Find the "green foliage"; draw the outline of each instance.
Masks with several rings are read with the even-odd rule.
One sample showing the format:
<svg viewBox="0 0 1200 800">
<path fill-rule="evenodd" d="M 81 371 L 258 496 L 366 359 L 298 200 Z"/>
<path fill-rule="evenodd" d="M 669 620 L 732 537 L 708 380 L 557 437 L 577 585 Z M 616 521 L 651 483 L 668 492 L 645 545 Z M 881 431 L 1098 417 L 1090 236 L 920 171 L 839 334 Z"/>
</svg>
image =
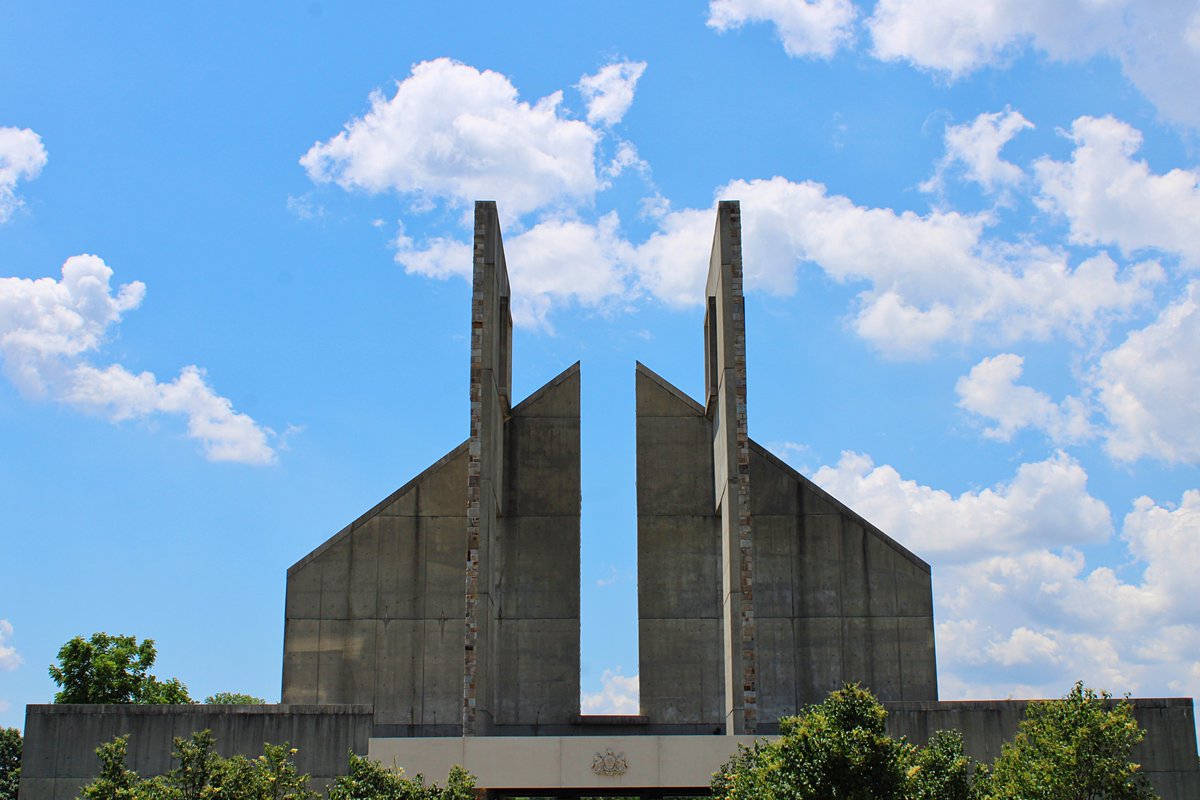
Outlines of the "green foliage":
<svg viewBox="0 0 1200 800">
<path fill-rule="evenodd" d="M 266 704 L 267 700 L 247 694 L 231 692 L 219 692 L 205 698 L 204 703 L 209 704 L 234 705 L 261 705 Z"/>
<path fill-rule="evenodd" d="M 889 738 L 885 732 L 886 710 L 869 692 L 854 685 L 847 685 L 820 704 L 806 709 L 801 715 L 780 720 L 781 739 L 741 751 L 714 776 L 712 787 L 715 796 L 738 800 L 762 799 L 767 800 L 903 800 L 908 784 L 907 768 L 912 748 L 904 742 Z"/>
<path fill-rule="evenodd" d="M 389 770 L 376 761 L 351 753 L 349 775 L 338 777 L 329 792 L 329 800 L 473 800 L 474 778 L 460 766 L 454 766 L 451 770 L 445 787 L 440 789 L 437 785 L 425 786 L 423 776 L 418 775 L 411 779 L 404 777 L 402 769 L 395 771 Z"/>
<path fill-rule="evenodd" d="M 1100 800 L 1143 800 L 1156 797 L 1137 763 L 1130 761 L 1131 749 L 1144 739 L 1145 731 L 1138 726 L 1129 703 L 1123 700 L 1112 706 L 1110 693 L 1086 689 L 1080 681 L 1063 700 L 1030 703 L 1015 739 L 1003 746 L 1001 754 L 979 780 L 979 796 L 985 800 Z"/>
<path fill-rule="evenodd" d="M 180 764 L 167 774 L 148 779 L 142 778 L 126 767 L 127 737 L 120 737 L 96 749 L 102 764 L 100 776 L 82 789 L 83 800 L 319 800 L 320 795 L 308 788 L 309 775 L 298 773 L 292 758 L 297 751 L 285 745 L 264 744 L 262 755 L 252 759 L 239 755 L 226 759 L 213 751 L 214 738 L 206 729 L 186 738 L 175 738 L 173 756 Z"/>
<path fill-rule="evenodd" d="M 19 786 L 23 741 L 20 731 L 15 728 L 0 728 L 0 800 L 15 800 Z"/>
<path fill-rule="evenodd" d="M 958 731 L 936 731 L 924 748 L 918 748 L 913 751 L 908 772 L 909 787 L 907 797 L 911 800 L 969 800 L 973 797 L 972 784 L 972 760 L 964 754 L 962 734 Z"/>
<path fill-rule="evenodd" d="M 86 640 L 78 636 L 65 643 L 58 653 L 59 666 L 49 666 L 49 674 L 61 690 L 55 696 L 54 703 L 80 703 L 84 704 L 123 703 L 171 704 L 192 702 L 185 685 L 175 678 L 161 682 L 147 671 L 153 666 L 157 654 L 152 639 L 145 639 L 139 644 L 134 636 L 111 636 L 99 631 Z"/>
<path fill-rule="evenodd" d="M 297 772 L 293 759 L 297 751 L 287 745 L 264 744 L 262 755 L 252 759 L 241 755 L 225 758 L 214 752 L 215 741 L 210 731 L 204 730 L 174 741 L 173 757 L 179 764 L 165 775 L 144 779 L 126 767 L 128 737 L 119 737 L 97 749 L 102 766 L 100 775 L 82 790 L 83 800 L 319 800 L 320 795 L 308 789 L 309 775 Z M 349 774 L 337 778 L 329 791 L 329 800 L 474 800 L 474 777 L 457 765 L 451 770 L 445 787 L 426 786 L 420 775 L 410 779 L 382 767 L 379 763 L 351 753 Z"/>
<path fill-rule="evenodd" d="M 141 800 L 150 796 L 141 790 L 144 780 L 126 766 L 127 747 L 128 735 L 104 744 L 97 748 L 96 753 L 101 762 L 101 770 L 99 776 L 81 790 L 81 797 L 87 800 Z"/>
</svg>

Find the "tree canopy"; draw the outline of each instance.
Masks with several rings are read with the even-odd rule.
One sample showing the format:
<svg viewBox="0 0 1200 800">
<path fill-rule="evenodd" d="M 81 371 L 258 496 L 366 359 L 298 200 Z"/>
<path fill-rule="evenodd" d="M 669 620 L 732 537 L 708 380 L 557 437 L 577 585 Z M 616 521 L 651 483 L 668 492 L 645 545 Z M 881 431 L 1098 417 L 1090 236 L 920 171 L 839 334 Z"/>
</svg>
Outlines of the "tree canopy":
<svg viewBox="0 0 1200 800">
<path fill-rule="evenodd" d="M 713 796 L 730 800 L 1033 800 L 1150 800 L 1156 797 L 1136 762 L 1130 761 L 1131 749 L 1144 739 L 1127 700 L 1113 703 L 1109 694 L 1091 690 L 1078 683 L 1064 699 L 1031 702 L 1015 736 L 991 765 L 974 765 L 964 751 L 962 735 L 956 731 L 938 731 L 923 748 L 886 735 L 886 710 L 868 691 L 850 684 L 797 716 L 780 720 L 780 739 L 742 749 L 713 776 Z"/>
<path fill-rule="evenodd" d="M 299 772 L 293 762 L 297 751 L 287 745 L 263 744 L 263 754 L 254 758 L 238 755 L 226 758 L 214 752 L 215 740 L 210 731 L 204 730 L 185 738 L 175 738 L 172 756 L 179 764 L 165 775 L 143 778 L 127 767 L 128 737 L 118 737 L 95 750 L 101 762 L 101 774 L 81 790 L 83 800 L 276 800 L 320 800 L 321 795 L 310 788 L 310 776 Z M 350 753 L 348 775 L 338 776 L 328 790 L 329 800 L 474 800 L 474 778 L 459 766 L 451 770 L 445 787 L 425 784 L 421 775 L 406 779 L 402 771 L 390 771 L 375 761 Z"/>
<path fill-rule="evenodd" d="M 60 688 L 54 699 L 54 703 L 72 703 L 91 704 L 114 703 L 176 704 L 192 702 L 185 685 L 175 677 L 163 682 L 148 672 L 158 656 L 152 639 L 145 639 L 139 644 L 134 636 L 113 636 L 98 631 L 87 640 L 78 635 L 62 646 L 58 653 L 58 665 L 49 667 L 50 676 Z"/>
<path fill-rule="evenodd" d="M 268 703 L 265 699 L 256 697 L 245 693 L 227 692 L 219 692 L 205 698 L 204 704 L 231 705 L 262 705 Z"/>
<path fill-rule="evenodd" d="M 20 778 L 23 741 L 20 731 L 15 728 L 0 728 L 0 800 L 16 800 Z"/>
</svg>

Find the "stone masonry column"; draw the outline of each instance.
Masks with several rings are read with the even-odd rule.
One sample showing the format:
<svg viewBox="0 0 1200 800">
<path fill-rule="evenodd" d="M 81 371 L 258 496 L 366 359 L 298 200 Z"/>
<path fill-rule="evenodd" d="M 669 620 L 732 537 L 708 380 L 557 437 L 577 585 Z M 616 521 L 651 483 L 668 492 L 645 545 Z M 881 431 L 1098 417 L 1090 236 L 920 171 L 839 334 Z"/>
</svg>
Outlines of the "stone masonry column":
<svg viewBox="0 0 1200 800">
<path fill-rule="evenodd" d="M 467 532 L 462 729 L 463 736 L 486 735 L 494 720 L 494 679 L 489 637 L 495 599 L 491 592 L 498 553 L 498 517 L 503 505 L 505 420 L 511 409 L 511 357 L 512 325 L 509 307 L 510 291 L 496 206 L 492 201 L 476 202 L 473 256 L 470 387 L 470 434 L 468 456 Z"/>
<path fill-rule="evenodd" d="M 750 512 L 749 451 L 746 404 L 745 328 L 740 218 L 740 207 L 737 201 L 721 201 L 719 205 L 706 289 L 705 352 L 707 393 L 706 412 L 712 421 L 715 502 L 721 525 L 722 635 L 724 655 L 725 723 L 727 734 L 753 734 L 757 723 L 757 668 L 754 602 L 753 535 Z"/>
</svg>

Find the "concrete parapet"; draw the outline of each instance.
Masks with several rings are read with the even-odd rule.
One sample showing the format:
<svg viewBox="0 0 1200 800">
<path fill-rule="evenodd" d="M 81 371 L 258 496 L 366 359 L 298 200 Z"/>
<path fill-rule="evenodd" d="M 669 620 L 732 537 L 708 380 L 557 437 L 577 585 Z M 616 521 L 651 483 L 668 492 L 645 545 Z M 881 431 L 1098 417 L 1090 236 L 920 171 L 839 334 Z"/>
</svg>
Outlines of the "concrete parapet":
<svg viewBox="0 0 1200 800">
<path fill-rule="evenodd" d="M 348 769 L 348 752 L 366 753 L 374 719 L 370 705 L 274 705 L 252 706 L 186 705 L 29 705 L 26 712 L 25 737 L 19 800 L 74 800 L 82 787 L 100 772 L 95 749 L 116 737 L 128 735 L 128 766 L 143 777 L 163 774 L 173 767 L 171 756 L 173 739 L 207 729 L 213 732 L 218 753 L 227 756 L 241 754 L 251 757 L 261 754 L 264 743 L 289 744 L 299 749 L 294 759 L 300 772 L 311 774 L 313 788 L 320 790 Z"/>
</svg>

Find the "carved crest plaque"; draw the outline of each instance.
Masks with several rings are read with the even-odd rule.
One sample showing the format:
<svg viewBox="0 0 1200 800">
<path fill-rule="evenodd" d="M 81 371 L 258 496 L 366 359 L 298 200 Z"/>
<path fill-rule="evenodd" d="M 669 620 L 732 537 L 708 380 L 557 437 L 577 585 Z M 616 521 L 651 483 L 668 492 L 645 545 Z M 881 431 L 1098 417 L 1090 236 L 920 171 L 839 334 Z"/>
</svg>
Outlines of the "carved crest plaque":
<svg viewBox="0 0 1200 800">
<path fill-rule="evenodd" d="M 610 748 L 603 752 L 595 752 L 592 767 L 593 772 L 602 776 L 616 776 L 626 774 L 628 767 L 624 752 L 616 753 Z"/>
</svg>

